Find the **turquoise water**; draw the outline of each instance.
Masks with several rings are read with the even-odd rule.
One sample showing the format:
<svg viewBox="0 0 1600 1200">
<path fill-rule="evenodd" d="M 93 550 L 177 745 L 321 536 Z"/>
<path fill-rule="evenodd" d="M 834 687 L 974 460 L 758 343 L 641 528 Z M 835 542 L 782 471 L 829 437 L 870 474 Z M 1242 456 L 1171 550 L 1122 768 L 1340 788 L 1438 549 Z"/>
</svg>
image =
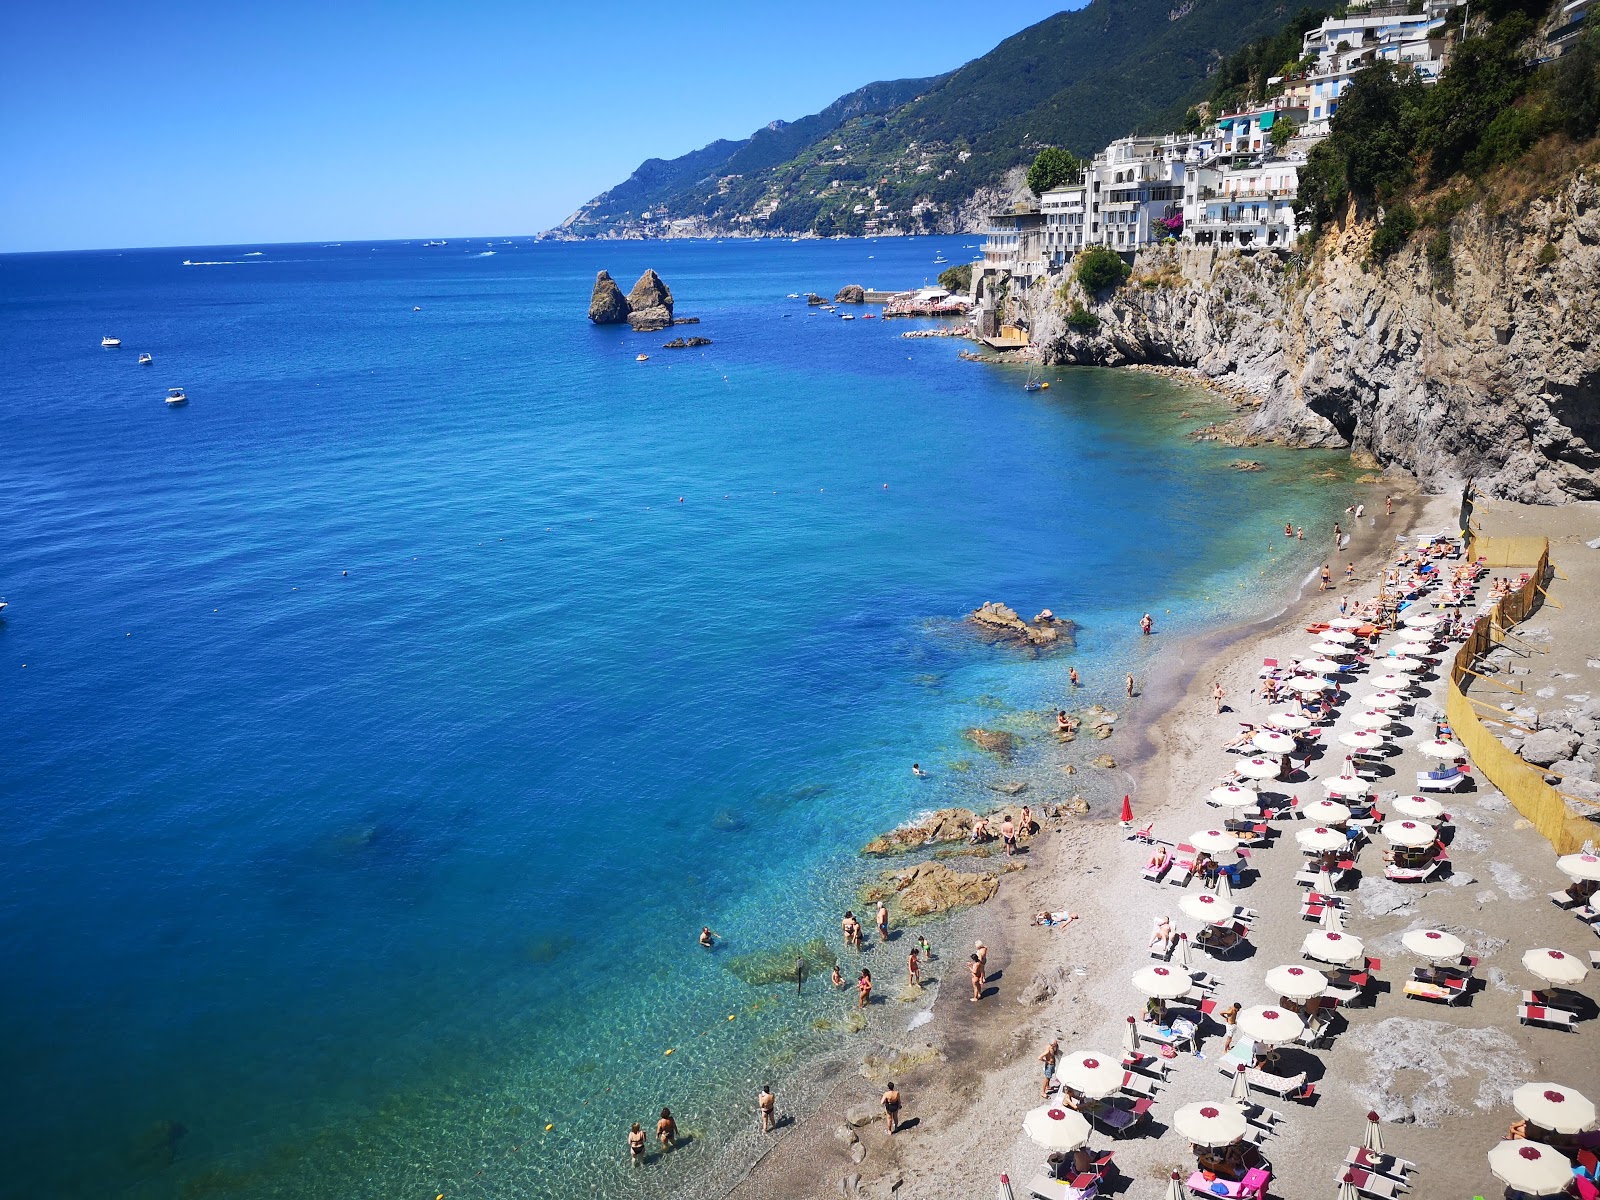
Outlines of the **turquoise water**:
<svg viewBox="0 0 1600 1200">
<path fill-rule="evenodd" d="M 916 283 L 972 252 L 961 239 L 809 244 L 421 245 L 247 247 L 0 257 L 0 399 L 7 449 L 0 471 L 0 670 L 6 709 L 0 943 L 13 976 L 1 999 L 9 1190 L 32 1195 L 162 1197 L 629 1196 L 693 1179 L 747 1126 L 751 1092 L 820 1053 L 861 1044 L 843 997 L 741 980 L 738 957 L 828 939 L 870 868 L 855 852 L 871 835 L 933 805 L 986 802 L 1000 770 L 959 737 L 973 724 L 1035 732 L 1075 663 L 1087 685 L 1078 702 L 1120 700 L 1121 672 L 1151 654 L 1134 623 L 1149 608 L 1165 637 L 1245 615 L 1272 583 L 1313 565 L 1305 545 L 1282 551 L 1282 521 L 1329 528 L 1351 474 L 1332 456 L 1251 451 L 1271 468 L 1255 476 L 1225 469 L 1235 452 L 1182 436 L 1214 414 L 1196 394 L 1145 376 L 1080 370 L 1028 395 L 1017 372 L 958 361 L 959 341 L 900 339 L 907 325 L 815 315 L 786 293 Z M 595 269 L 629 282 L 647 265 L 660 271 L 713 347 L 666 352 L 662 336 L 591 327 L 583 317 Z M 1073 617 L 1083 625 L 1076 651 L 1040 658 L 975 641 L 959 618 L 986 598 Z M 692 1139 L 681 1155 L 630 1178 L 624 1131 L 669 1103 Z M 714 955 L 693 943 L 702 923 L 726 938 Z M 186 409 L 161 404 L 172 385 L 189 390 Z"/>
</svg>

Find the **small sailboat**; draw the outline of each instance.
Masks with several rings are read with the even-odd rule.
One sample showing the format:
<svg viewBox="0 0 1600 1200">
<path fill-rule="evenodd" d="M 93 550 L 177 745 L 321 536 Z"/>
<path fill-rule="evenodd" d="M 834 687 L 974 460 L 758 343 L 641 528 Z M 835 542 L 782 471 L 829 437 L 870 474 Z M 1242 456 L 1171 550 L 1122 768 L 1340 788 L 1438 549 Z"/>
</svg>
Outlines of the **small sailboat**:
<svg viewBox="0 0 1600 1200">
<path fill-rule="evenodd" d="M 152 365 L 153 361 L 153 357 L 148 353 L 140 353 L 138 360 L 138 365 Z"/>
<path fill-rule="evenodd" d="M 119 338 L 108 336 L 103 336 L 101 343 L 102 348 L 118 348 L 122 345 Z"/>
<path fill-rule="evenodd" d="M 187 403 L 188 399 L 183 389 L 174 387 L 170 388 L 164 402 L 170 407 L 176 407 Z"/>
<path fill-rule="evenodd" d="M 1037 392 L 1048 388 L 1048 383 L 1044 382 L 1040 376 L 1039 366 L 1037 362 L 1033 362 L 1030 366 L 1029 374 L 1024 386 L 1024 392 Z"/>
</svg>

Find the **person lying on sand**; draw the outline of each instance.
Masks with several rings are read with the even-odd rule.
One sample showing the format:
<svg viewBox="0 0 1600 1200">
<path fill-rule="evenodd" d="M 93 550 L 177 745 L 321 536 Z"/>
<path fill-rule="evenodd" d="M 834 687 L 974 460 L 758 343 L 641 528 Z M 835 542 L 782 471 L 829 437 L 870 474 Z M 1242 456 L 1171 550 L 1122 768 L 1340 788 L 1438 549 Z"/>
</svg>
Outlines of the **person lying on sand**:
<svg viewBox="0 0 1600 1200">
<path fill-rule="evenodd" d="M 1258 728 L 1254 723 L 1241 722 L 1241 732 L 1225 744 L 1224 749 L 1239 749 L 1249 747 Z"/>
<path fill-rule="evenodd" d="M 1031 923 L 1038 926 L 1057 927 L 1063 927 L 1078 919 L 1078 914 L 1065 910 L 1055 912 L 1043 911 L 1036 914 Z"/>
</svg>

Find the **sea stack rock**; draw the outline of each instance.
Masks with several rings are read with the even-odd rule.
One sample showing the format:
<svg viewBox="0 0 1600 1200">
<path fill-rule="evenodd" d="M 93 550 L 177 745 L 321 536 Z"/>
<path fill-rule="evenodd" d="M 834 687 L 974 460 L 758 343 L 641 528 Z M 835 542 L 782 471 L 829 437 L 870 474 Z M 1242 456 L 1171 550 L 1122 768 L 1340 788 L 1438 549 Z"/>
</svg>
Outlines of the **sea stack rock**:
<svg viewBox="0 0 1600 1200">
<path fill-rule="evenodd" d="M 625 322 L 629 316 L 629 305 L 617 284 L 606 270 L 602 270 L 597 273 L 588 314 L 591 321 L 597 324 L 613 324 Z"/>
<path fill-rule="evenodd" d="M 839 290 L 834 299 L 835 304 L 865 304 L 865 289 L 859 285 L 847 285 Z"/>
<path fill-rule="evenodd" d="M 628 321 L 636 331 L 652 332 L 667 328 L 673 324 L 673 298 L 671 292 L 652 268 L 645 272 L 636 283 L 627 297 Z"/>
</svg>

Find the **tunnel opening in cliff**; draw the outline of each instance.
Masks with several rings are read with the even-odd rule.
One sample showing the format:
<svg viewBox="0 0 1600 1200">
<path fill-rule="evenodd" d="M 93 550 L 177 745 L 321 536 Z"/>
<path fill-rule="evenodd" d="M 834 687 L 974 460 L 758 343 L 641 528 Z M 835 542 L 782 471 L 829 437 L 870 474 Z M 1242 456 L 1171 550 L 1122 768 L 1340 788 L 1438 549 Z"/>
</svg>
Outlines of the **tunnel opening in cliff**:
<svg viewBox="0 0 1600 1200">
<path fill-rule="evenodd" d="M 1306 406 L 1310 411 L 1328 422 L 1346 444 L 1353 444 L 1358 420 L 1354 398 L 1345 392 L 1341 391 L 1311 396 L 1306 399 Z"/>
</svg>

